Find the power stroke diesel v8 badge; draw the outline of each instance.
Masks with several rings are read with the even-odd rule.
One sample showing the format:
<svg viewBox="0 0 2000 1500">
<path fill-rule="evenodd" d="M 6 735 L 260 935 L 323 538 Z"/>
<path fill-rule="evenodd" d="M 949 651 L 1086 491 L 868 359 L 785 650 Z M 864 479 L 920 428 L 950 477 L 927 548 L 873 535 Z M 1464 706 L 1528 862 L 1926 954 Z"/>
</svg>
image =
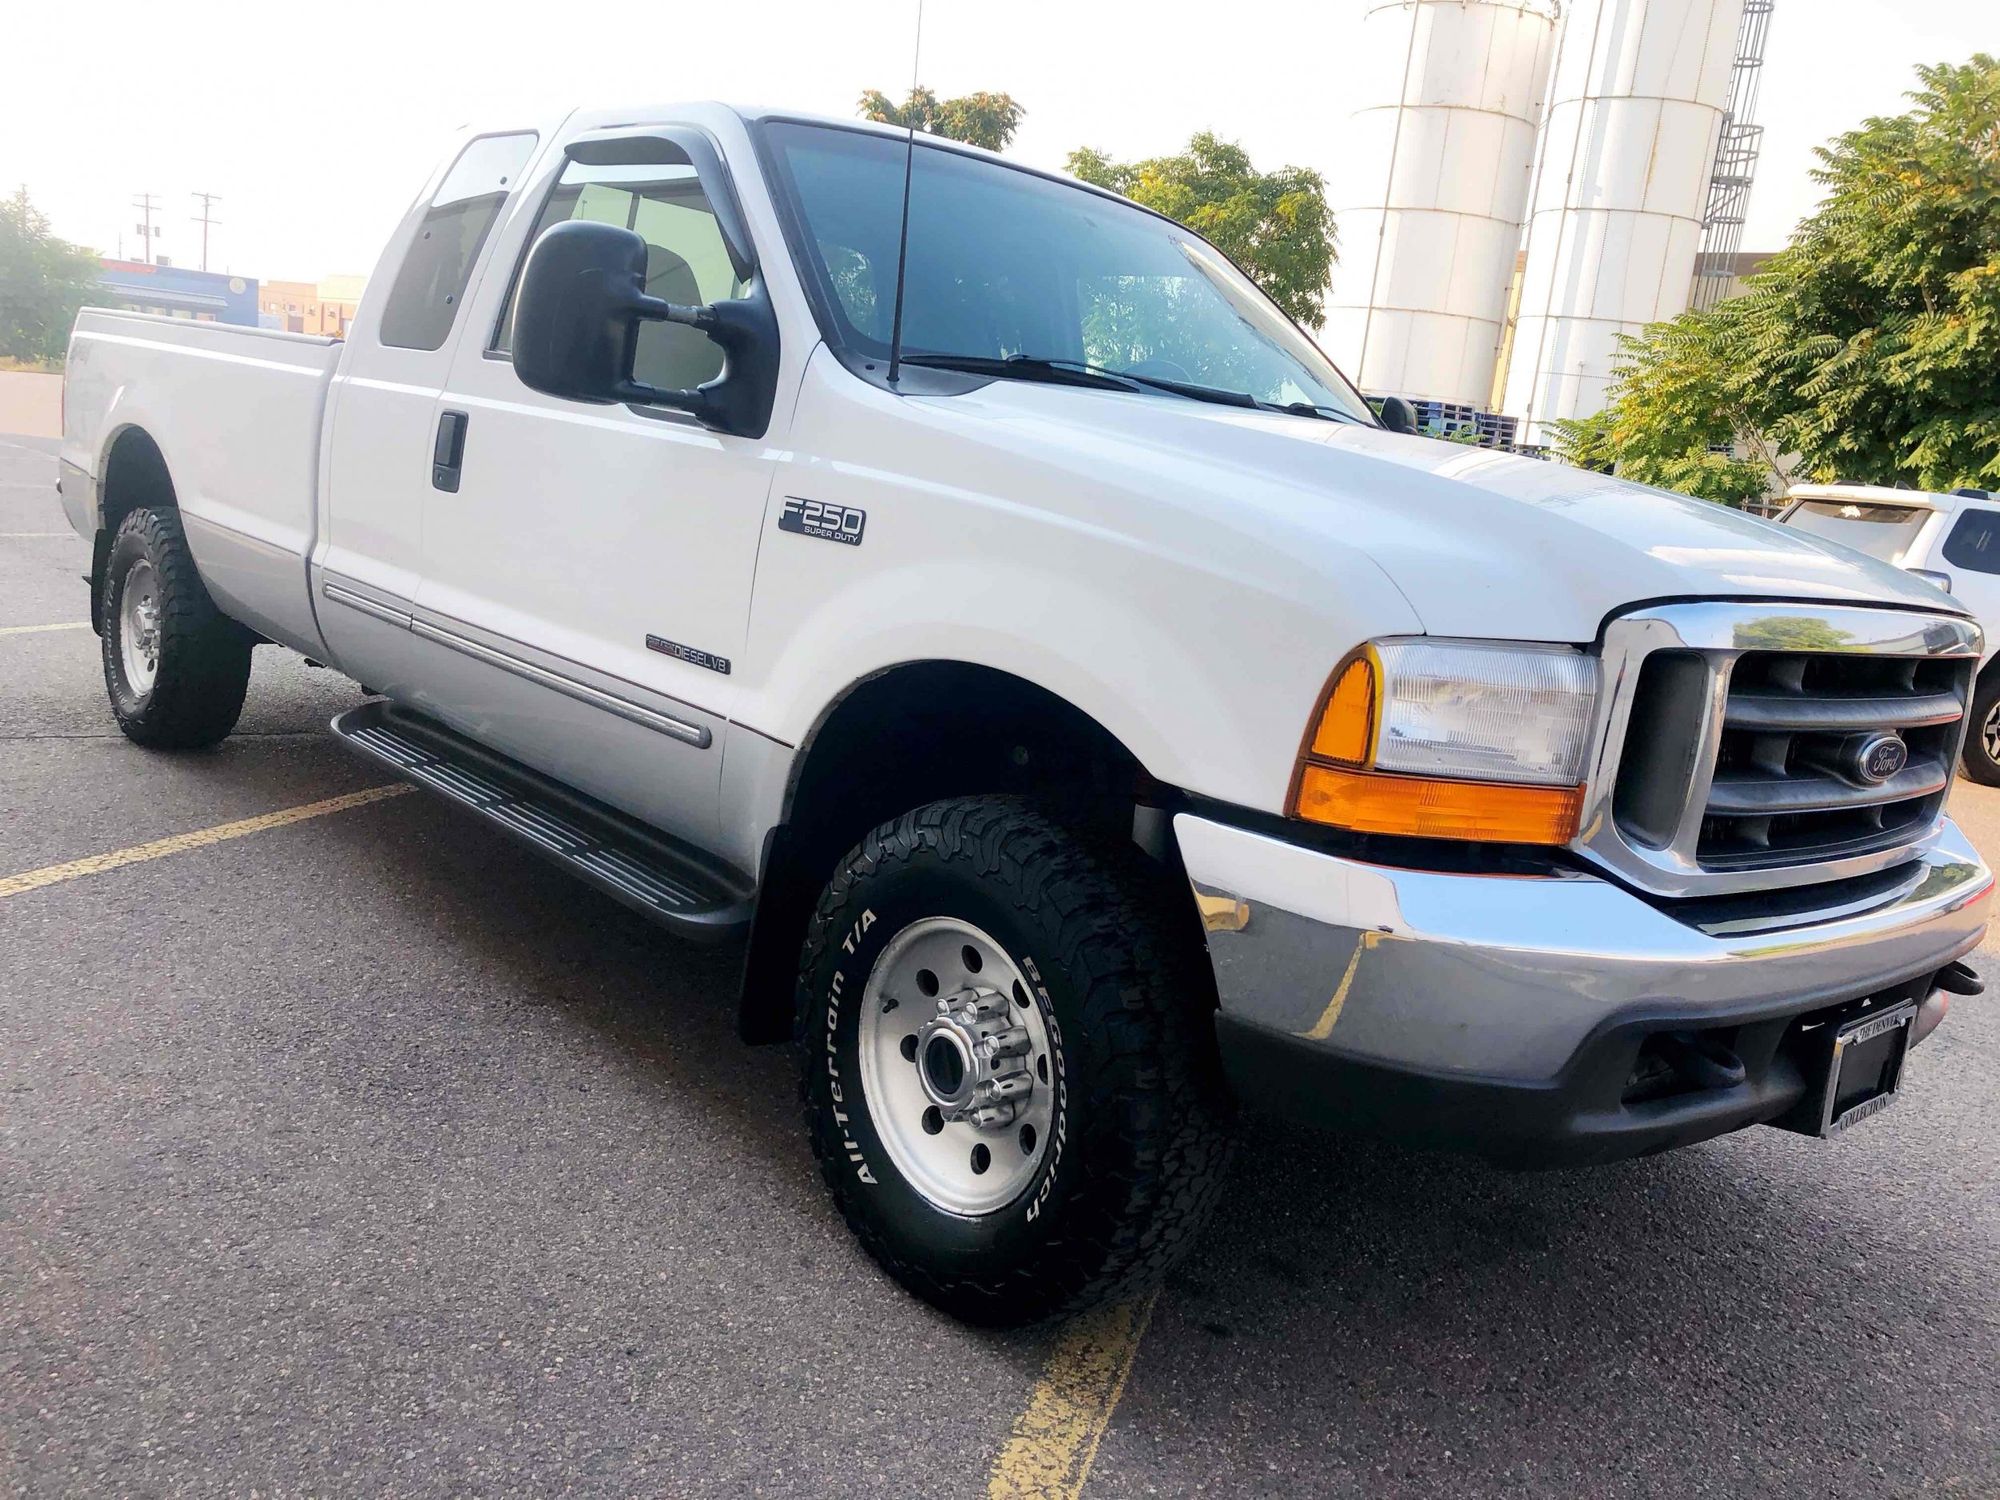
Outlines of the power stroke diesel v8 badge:
<svg viewBox="0 0 2000 1500">
<path fill-rule="evenodd" d="M 781 530 L 806 536 L 857 546 L 861 543 L 866 522 L 866 512 L 860 508 L 832 504 L 815 500 L 786 496 L 778 525 Z"/>
<path fill-rule="evenodd" d="M 729 659 L 701 649 L 648 633 L 645 638 L 646 649 L 725 675 L 731 675 L 732 665 Z"/>
</svg>

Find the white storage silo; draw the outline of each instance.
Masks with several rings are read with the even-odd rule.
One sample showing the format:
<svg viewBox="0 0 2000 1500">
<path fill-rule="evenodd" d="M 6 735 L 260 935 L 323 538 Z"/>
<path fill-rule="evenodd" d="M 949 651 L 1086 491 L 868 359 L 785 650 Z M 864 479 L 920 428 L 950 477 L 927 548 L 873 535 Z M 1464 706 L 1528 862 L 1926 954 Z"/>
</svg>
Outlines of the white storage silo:
<svg viewBox="0 0 2000 1500">
<path fill-rule="evenodd" d="M 1355 112 L 1347 130 L 1336 214 L 1341 253 L 1322 333 L 1328 352 L 1366 392 L 1478 406 L 1487 405 L 1529 190 L 1535 139 L 1553 48 L 1556 0 L 1370 0 L 1358 38 L 1366 57 L 1355 73 L 1378 91 Z"/>
<path fill-rule="evenodd" d="M 1590 416 L 1605 406 L 1620 337 L 1686 310 L 1743 0 L 1578 0 L 1564 21 L 1541 138 L 1516 328 L 1508 359 L 1503 410 L 1523 420 L 1522 442 L 1547 443 L 1551 419 Z"/>
</svg>

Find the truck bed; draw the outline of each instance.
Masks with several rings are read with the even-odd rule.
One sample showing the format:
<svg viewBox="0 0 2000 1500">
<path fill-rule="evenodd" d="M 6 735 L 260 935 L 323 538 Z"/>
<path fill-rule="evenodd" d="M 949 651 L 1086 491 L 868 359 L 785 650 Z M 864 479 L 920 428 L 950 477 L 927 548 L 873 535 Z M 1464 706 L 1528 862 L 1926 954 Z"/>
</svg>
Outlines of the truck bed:
<svg viewBox="0 0 2000 1500">
<path fill-rule="evenodd" d="M 273 639 L 314 654 L 324 650 L 310 603 L 305 564 L 313 543 L 322 420 L 341 345 L 335 339 L 104 309 L 86 309 L 78 316 L 69 351 L 61 455 L 66 473 L 65 502 L 71 523 L 88 539 L 103 522 L 98 510 L 99 487 L 112 463 L 146 461 L 135 446 L 151 440 L 164 460 L 203 581 L 226 613 Z"/>
</svg>

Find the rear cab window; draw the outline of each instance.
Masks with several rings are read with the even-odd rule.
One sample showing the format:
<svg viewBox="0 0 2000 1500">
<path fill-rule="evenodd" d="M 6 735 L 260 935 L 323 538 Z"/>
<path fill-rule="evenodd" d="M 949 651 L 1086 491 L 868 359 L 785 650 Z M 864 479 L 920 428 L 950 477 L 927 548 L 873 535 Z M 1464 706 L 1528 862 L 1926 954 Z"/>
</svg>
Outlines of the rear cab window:
<svg viewBox="0 0 2000 1500">
<path fill-rule="evenodd" d="M 1899 564 L 1932 512 L 1929 508 L 1874 501 L 1843 501 L 1828 499 L 1803 500 L 1786 519 L 1786 525 L 1831 540 L 1892 564 Z"/>
<path fill-rule="evenodd" d="M 480 251 L 535 149 L 537 138 L 532 131 L 481 137 L 467 144 L 443 179 L 396 274 L 383 312 L 379 337 L 383 345 L 420 350 L 439 350 L 449 337 Z"/>
</svg>

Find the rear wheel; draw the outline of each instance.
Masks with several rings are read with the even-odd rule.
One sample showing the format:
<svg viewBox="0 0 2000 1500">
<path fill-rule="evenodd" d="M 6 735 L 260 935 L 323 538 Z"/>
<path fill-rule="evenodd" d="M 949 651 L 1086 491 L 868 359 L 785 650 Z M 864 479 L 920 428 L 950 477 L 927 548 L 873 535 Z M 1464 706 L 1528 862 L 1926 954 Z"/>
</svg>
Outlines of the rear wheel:
<svg viewBox="0 0 2000 1500">
<path fill-rule="evenodd" d="M 199 577 L 176 511 L 141 509 L 127 516 L 116 534 L 104 568 L 100 607 L 102 658 L 109 700 L 120 728 L 132 740 L 149 748 L 182 749 L 208 746 L 227 736 L 241 714 L 250 668 L 252 640 L 243 629 L 219 613 Z"/>
<path fill-rule="evenodd" d="M 1988 785 L 2000 785 L 2000 671 L 1989 670 L 1978 679 L 1973 698 L 1971 722 L 1962 753 L 1962 763 L 1965 774 L 1974 781 Z"/>
<path fill-rule="evenodd" d="M 1089 838 L 1018 799 L 968 798 L 931 804 L 874 831 L 850 853 L 819 902 L 803 955 L 799 1014 L 806 1120 L 830 1190 L 861 1243 L 906 1287 L 955 1315 L 988 1325 L 1029 1322 L 1149 1284 L 1188 1245 L 1218 1193 L 1226 1157 L 1225 1105 L 1214 1053 L 1207 960 L 1189 923 L 1173 921 L 1173 886 L 1129 846 Z"/>
</svg>

